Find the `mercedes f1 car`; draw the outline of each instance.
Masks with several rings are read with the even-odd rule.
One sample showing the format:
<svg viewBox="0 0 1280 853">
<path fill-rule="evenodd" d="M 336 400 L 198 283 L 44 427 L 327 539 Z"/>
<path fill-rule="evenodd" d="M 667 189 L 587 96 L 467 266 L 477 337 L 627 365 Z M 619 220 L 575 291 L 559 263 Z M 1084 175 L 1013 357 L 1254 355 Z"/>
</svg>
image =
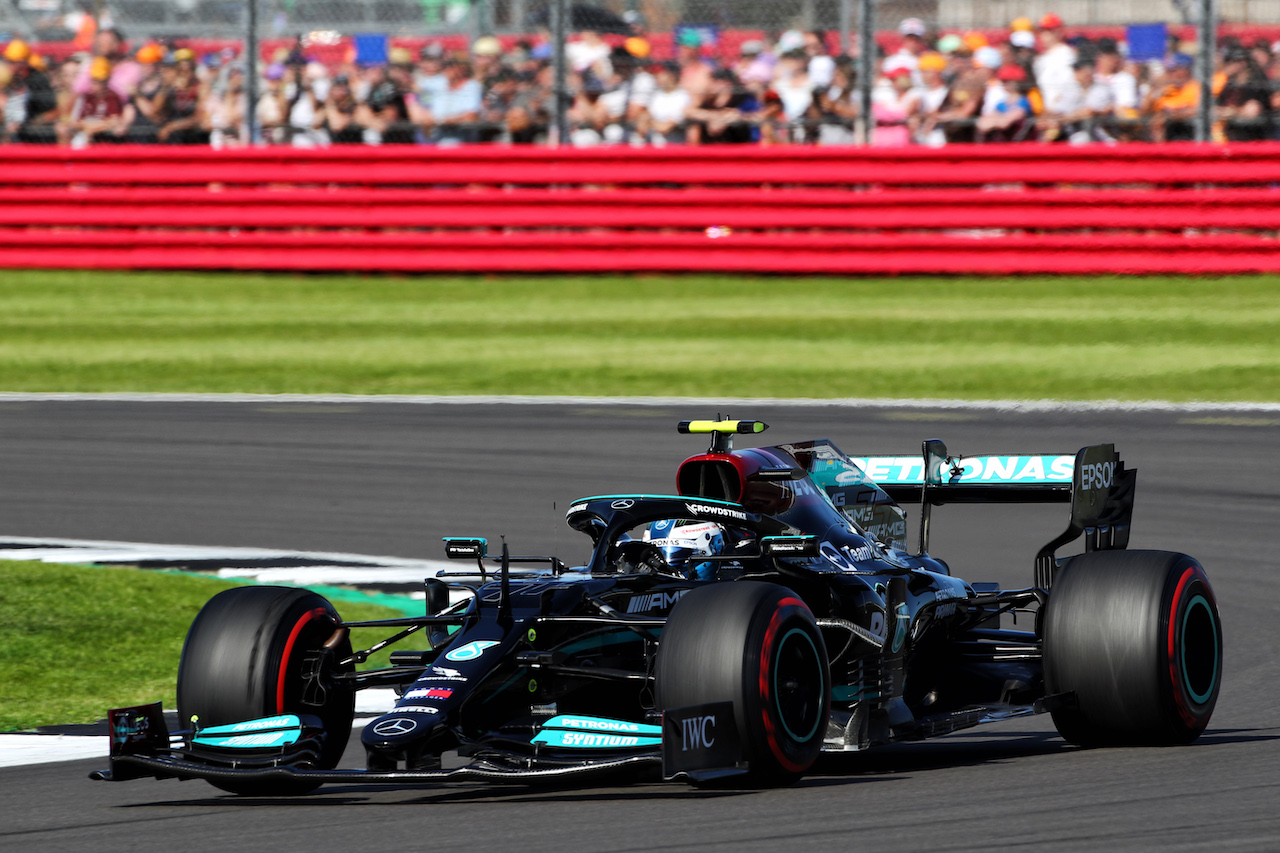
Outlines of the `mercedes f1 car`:
<svg viewBox="0 0 1280 853">
<path fill-rule="evenodd" d="M 179 731 L 168 732 L 158 704 L 112 710 L 110 767 L 95 779 L 202 778 L 227 791 L 253 795 L 305 793 L 326 782 L 408 783 L 447 779 L 546 779 L 646 765 L 695 784 L 778 785 L 800 778 L 823 751 L 850 752 L 1046 711 L 1063 738 L 1081 745 L 1190 743 L 1206 728 L 1221 685 L 1222 635 L 1215 597 L 1201 564 L 1183 553 L 1127 550 L 1136 477 L 1109 444 L 1069 454 L 952 455 L 940 440 L 925 441 L 921 456 L 848 456 L 827 439 L 734 450 L 733 436 L 764 431 L 760 421 L 682 422 L 681 432 L 711 434 L 711 448 L 681 463 L 672 495 L 622 494 L 582 498 L 568 507 L 567 524 L 591 539 L 590 560 L 572 568 L 556 557 L 491 555 L 484 539 L 445 538 L 446 554 L 475 566 L 427 580 L 424 615 L 372 622 L 344 622 L 329 601 L 306 590 L 264 586 L 231 589 L 210 599 L 189 630 L 178 672 Z M 1061 502 L 1069 506 L 1068 527 L 1034 556 L 1034 582 L 1019 590 L 961 580 L 927 550 L 932 509 L 964 502 Z M 396 707 L 363 727 L 364 769 L 337 768 L 352 729 L 355 693 L 374 686 L 395 688 Z M 351 627 L 384 627 L 391 636 L 368 649 L 352 650 Z M 919 506 L 918 546 L 909 550 L 904 503 Z M 391 643 L 390 667 L 360 671 L 356 666 Z M 1061 558 L 1057 549 L 1083 537 L 1084 552 Z M 1004 625 L 1021 613 L 1023 630 Z"/>
</svg>

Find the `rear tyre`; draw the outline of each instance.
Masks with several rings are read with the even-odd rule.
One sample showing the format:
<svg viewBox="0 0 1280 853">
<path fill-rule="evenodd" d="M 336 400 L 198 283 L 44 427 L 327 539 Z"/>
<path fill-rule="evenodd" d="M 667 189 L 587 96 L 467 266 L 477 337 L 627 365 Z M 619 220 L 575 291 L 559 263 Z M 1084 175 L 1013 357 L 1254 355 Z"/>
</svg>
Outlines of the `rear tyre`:
<svg viewBox="0 0 1280 853">
<path fill-rule="evenodd" d="M 732 702 L 752 784 L 771 786 L 791 784 L 815 762 L 826 734 L 830 692 L 828 660 L 823 638 L 809 609 L 792 590 L 773 584 L 740 581 L 695 588 L 682 598 L 667 621 L 661 637 L 655 671 L 655 696 L 659 710 L 718 702 Z"/>
<path fill-rule="evenodd" d="M 339 615 L 326 599 L 310 591 L 281 587 L 257 586 L 236 588 L 219 593 L 203 607 L 188 632 L 179 667 L 177 697 L 180 718 L 185 724 L 195 714 L 201 726 L 220 725 L 280 714 L 309 714 L 321 718 L 325 732 L 324 744 L 314 763 L 320 769 L 336 767 L 349 738 L 354 711 L 354 691 L 325 679 L 325 691 L 304 697 L 304 663 L 318 656 L 341 622 Z M 315 789 L 319 783 L 302 780 L 271 783 L 212 781 L 215 786 L 233 793 L 257 796 L 303 794 Z M 336 661 L 351 654 L 350 640 L 345 637 L 330 659 Z"/>
<path fill-rule="evenodd" d="M 1066 561 L 1056 577 L 1047 602 L 1044 620 L 1044 674 L 1047 694 L 1074 694 L 1074 701 L 1051 713 L 1056 727 L 1065 740 L 1081 745 L 1184 744 L 1195 740 L 1207 726 L 1218 697 L 1222 672 L 1222 633 L 1216 601 L 1203 568 L 1188 555 L 1156 551 L 1105 551 L 1082 554 Z"/>
</svg>

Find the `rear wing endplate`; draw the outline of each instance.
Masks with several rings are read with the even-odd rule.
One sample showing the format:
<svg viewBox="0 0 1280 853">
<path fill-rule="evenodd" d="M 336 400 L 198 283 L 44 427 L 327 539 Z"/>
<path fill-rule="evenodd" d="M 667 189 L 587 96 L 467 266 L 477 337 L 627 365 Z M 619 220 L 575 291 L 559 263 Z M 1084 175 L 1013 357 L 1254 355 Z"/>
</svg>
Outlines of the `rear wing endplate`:
<svg viewBox="0 0 1280 853">
<path fill-rule="evenodd" d="M 1050 454 L 951 456 L 942 440 L 925 440 L 920 457 L 872 456 L 852 459 L 867 475 L 899 504 L 918 501 L 921 506 L 920 552 L 927 552 L 931 508 L 949 503 L 1069 503 L 1071 507 L 1068 529 L 1038 552 L 1035 565 L 1036 585 L 1047 590 L 1052 584 L 1057 549 L 1084 535 L 1086 551 L 1124 549 L 1128 543 L 1137 470 L 1126 469 L 1112 443 L 1084 447 L 1075 454 Z"/>
</svg>

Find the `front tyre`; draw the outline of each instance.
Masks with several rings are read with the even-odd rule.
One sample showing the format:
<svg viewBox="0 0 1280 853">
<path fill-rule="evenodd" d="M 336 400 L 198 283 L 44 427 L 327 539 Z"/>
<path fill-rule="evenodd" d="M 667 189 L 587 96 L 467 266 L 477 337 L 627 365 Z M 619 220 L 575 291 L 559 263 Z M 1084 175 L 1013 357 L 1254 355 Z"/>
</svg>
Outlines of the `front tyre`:
<svg viewBox="0 0 1280 853">
<path fill-rule="evenodd" d="M 1066 740 L 1080 745 L 1185 744 L 1195 740 L 1207 726 L 1218 697 L 1222 674 L 1222 631 L 1216 601 L 1205 572 L 1196 560 L 1184 554 L 1155 551 L 1107 551 L 1082 554 L 1065 561 L 1056 578 L 1046 606 L 1044 622 L 1044 673 L 1047 694 L 1075 694 L 1051 714 L 1057 729 Z"/>
<path fill-rule="evenodd" d="M 732 702 L 752 784 L 781 785 L 796 781 L 817 759 L 826 733 L 830 688 L 827 651 L 811 611 L 794 592 L 775 584 L 742 581 L 697 587 L 685 595 L 674 609 L 662 632 L 655 669 L 655 696 L 659 710 L 718 702 Z"/>
<path fill-rule="evenodd" d="M 322 656 L 323 647 L 340 625 L 340 616 L 326 599 L 310 591 L 286 587 L 254 586 L 229 589 L 213 597 L 200 612 L 188 632 L 179 667 L 177 697 L 179 715 L 184 724 L 197 715 L 201 726 L 221 725 L 281 714 L 308 714 L 321 718 L 325 732 L 324 743 L 315 761 L 316 768 L 329 769 L 337 766 L 349 738 L 354 711 L 355 692 L 328 679 L 336 670 L 322 674 L 321 689 L 307 686 L 306 669 Z M 303 794 L 315 789 L 319 783 L 299 780 L 281 783 L 215 781 L 214 785 L 230 792 L 258 796 Z M 350 642 L 345 638 L 325 657 L 331 664 L 351 653 Z"/>
</svg>

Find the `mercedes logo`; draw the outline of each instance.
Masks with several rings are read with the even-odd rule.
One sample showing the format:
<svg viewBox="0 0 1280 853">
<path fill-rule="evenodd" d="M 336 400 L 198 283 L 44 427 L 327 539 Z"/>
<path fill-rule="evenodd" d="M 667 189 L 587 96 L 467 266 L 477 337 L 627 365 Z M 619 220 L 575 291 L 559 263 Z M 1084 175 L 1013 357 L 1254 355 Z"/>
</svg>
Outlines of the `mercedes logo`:
<svg viewBox="0 0 1280 853">
<path fill-rule="evenodd" d="M 384 720 L 376 724 L 373 729 L 376 734 L 384 736 L 396 736 L 406 734 L 414 730 L 417 726 L 416 721 L 410 718 L 398 717 Z"/>
<path fill-rule="evenodd" d="M 629 509 L 633 507 L 635 503 L 634 500 L 628 499 L 614 500 L 610 505 L 612 509 L 621 510 Z"/>
</svg>

